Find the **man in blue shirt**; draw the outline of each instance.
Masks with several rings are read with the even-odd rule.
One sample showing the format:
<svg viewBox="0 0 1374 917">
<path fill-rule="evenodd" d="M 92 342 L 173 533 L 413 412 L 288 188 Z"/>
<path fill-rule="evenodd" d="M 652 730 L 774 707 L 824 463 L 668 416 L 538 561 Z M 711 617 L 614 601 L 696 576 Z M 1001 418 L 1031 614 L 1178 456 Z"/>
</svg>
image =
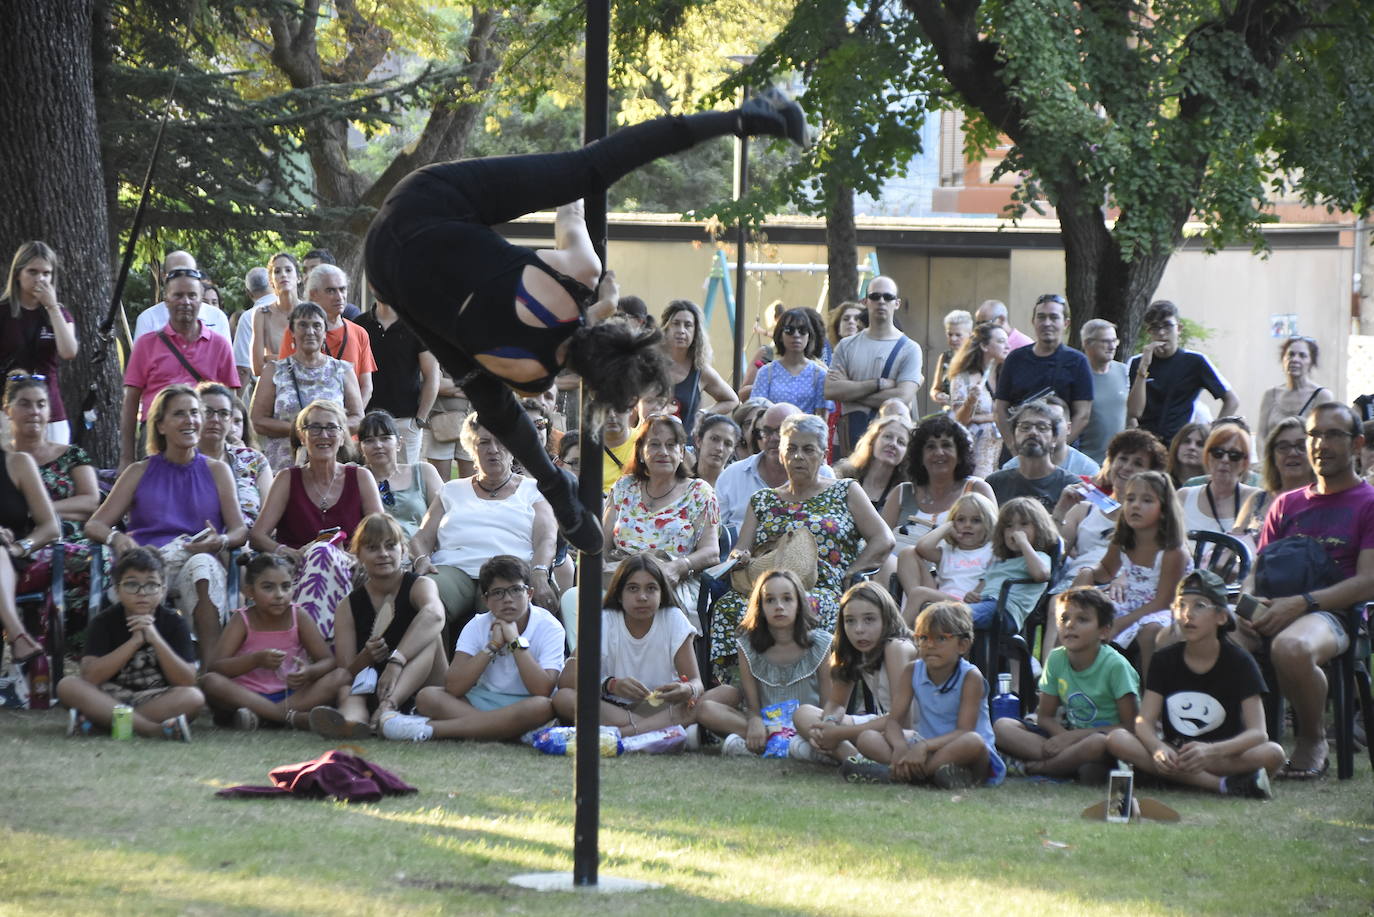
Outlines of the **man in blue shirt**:
<svg viewBox="0 0 1374 917">
<path fill-rule="evenodd" d="M 1011 419 L 1012 410 L 1035 395 L 1043 397 L 1047 388 L 1070 405 L 1071 415 L 1066 441 L 1072 443 L 1087 425 L 1092 411 L 1093 385 L 1090 367 L 1085 354 L 1062 343 L 1070 315 L 1066 300 L 1058 294 L 1044 294 L 1037 300 L 1031 317 L 1036 336 L 1033 346 L 1019 348 L 1008 354 L 999 375 L 994 407 L 996 422 L 1006 444 L 1016 442 Z"/>
</svg>

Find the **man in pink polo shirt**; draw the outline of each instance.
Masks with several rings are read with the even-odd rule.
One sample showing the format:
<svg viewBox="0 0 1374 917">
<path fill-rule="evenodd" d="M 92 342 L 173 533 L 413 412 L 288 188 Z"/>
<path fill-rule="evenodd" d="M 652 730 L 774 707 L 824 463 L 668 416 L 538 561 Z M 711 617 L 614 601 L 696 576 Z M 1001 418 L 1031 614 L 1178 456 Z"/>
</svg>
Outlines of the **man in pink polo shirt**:
<svg viewBox="0 0 1374 917">
<path fill-rule="evenodd" d="M 975 323 L 992 322 L 1007 331 L 1007 351 L 1009 352 L 1033 343 L 1033 339 L 1017 329 L 1011 323 L 1007 307 L 1003 302 L 996 300 L 987 300 L 980 305 L 975 316 Z"/>
<path fill-rule="evenodd" d="M 236 390 L 240 385 L 231 346 L 224 337 L 207 329 L 198 316 L 203 277 L 198 270 L 184 268 L 168 271 L 164 291 L 169 310 L 169 322 L 156 333 L 147 334 L 136 340 L 125 371 L 123 403 L 121 413 L 121 446 L 119 467 L 121 471 L 138 458 L 136 440 L 140 418 L 145 417 L 153 399 L 163 388 L 175 383 L 194 385 L 203 380 L 217 381 Z"/>
</svg>

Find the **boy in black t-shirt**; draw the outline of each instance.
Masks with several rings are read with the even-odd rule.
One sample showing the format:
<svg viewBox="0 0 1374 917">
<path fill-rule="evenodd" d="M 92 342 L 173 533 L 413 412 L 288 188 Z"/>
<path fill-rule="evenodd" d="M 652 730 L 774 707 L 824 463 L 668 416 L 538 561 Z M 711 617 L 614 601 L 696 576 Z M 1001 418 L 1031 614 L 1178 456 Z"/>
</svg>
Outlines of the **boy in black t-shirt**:
<svg viewBox="0 0 1374 917">
<path fill-rule="evenodd" d="M 1179 584 L 1172 610 L 1183 641 L 1155 653 L 1134 730 L 1117 729 L 1108 737 L 1108 752 L 1142 770 L 1168 780 L 1229 795 L 1271 799 L 1270 777 L 1285 763 L 1284 749 L 1268 739 L 1261 696 L 1266 689 L 1259 668 L 1247 652 L 1224 635 L 1235 626 L 1228 607 L 1225 583 L 1209 570 L 1191 572 Z"/>
<path fill-rule="evenodd" d="M 162 604 L 166 594 L 163 560 L 154 549 L 134 548 L 121 556 L 114 567 L 112 575 L 120 601 L 90 620 L 79 675 L 64 677 L 57 686 L 57 696 L 70 711 L 68 735 L 91 733 L 97 727 L 108 732 L 116 704 L 133 706 L 133 731 L 139 735 L 191 741 L 188 721 L 206 702 L 196 683 L 195 655 L 188 627 L 178 613 Z"/>
</svg>

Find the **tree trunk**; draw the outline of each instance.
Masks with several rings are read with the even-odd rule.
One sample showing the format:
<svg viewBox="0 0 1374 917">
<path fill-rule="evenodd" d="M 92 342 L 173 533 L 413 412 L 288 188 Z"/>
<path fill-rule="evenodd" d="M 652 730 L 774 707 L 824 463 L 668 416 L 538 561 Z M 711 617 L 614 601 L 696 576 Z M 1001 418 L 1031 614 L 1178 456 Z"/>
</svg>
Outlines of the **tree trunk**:
<svg viewBox="0 0 1374 917">
<path fill-rule="evenodd" d="M 828 308 L 831 314 L 838 304 L 856 298 L 859 285 L 857 263 L 857 233 L 854 208 L 854 194 L 852 188 L 839 182 L 828 186 L 826 196 L 828 201 L 826 227 L 828 278 Z"/>
<path fill-rule="evenodd" d="M 99 466 L 114 466 L 117 455 L 121 375 L 117 354 L 96 344 L 96 331 L 108 305 L 111 281 L 107 243 L 108 221 L 93 84 L 93 0 L 10 0 L 0 4 L 0 84 L 9 87 L 0 97 L 0 178 L 0 240 L 5 258 L 24 241 L 41 238 L 52 246 L 60 258 L 57 275 L 59 299 L 74 316 L 81 353 L 76 360 L 63 362 L 61 383 L 74 440 L 86 448 Z M 95 426 L 86 431 L 80 415 L 89 392 L 97 412 Z"/>
</svg>

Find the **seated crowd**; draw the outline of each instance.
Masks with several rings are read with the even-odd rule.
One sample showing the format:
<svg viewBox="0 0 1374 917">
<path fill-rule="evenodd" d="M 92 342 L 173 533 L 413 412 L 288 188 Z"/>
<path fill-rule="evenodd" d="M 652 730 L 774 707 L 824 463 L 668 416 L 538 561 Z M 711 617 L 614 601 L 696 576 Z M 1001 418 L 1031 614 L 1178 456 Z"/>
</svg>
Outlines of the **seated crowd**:
<svg viewBox="0 0 1374 917">
<path fill-rule="evenodd" d="M 1374 598 L 1374 489 L 1361 477 L 1366 439 L 1359 415 L 1311 379 L 1318 345 L 1303 337 L 1282 343 L 1286 384 L 1267 392 L 1257 425 L 1237 415 L 1238 398 L 1208 357 L 1182 347 L 1178 307 L 1158 301 L 1144 314 L 1149 342 L 1123 365 L 1115 326 L 1098 319 L 1083 325 L 1083 352 L 1066 345 L 1070 310 L 1061 295 L 1043 295 L 1032 306 L 1033 337 L 1016 331 L 1002 302 L 950 314 L 930 391 L 936 414 L 912 418 L 927 359 L 895 321 L 901 299 L 890 277 L 832 315 L 780 307 L 739 398 L 715 371 L 701 309 L 684 299 L 670 302 L 660 318 L 674 387 L 601 425 L 605 535 L 599 721 L 625 738 L 681 726 L 689 746 L 719 740 L 723 755 L 782 755 L 838 767 L 849 780 L 995 786 L 1011 773 L 1101 781 L 1114 758 L 1164 780 L 1231 795 L 1269 797 L 1271 777 L 1315 779 L 1328 771 L 1325 665 L 1349 645 L 1354 607 Z M 205 310 L 206 279 L 185 252 L 166 258 L 162 312 L 137 340 L 126 371 L 119 473 L 103 500 L 89 455 L 71 444 L 54 378 L 77 345 L 53 292 L 57 255 L 35 242 L 17 252 L 0 319 L 54 329 L 27 353 L 7 342 L 4 461 L 0 470 L 0 619 L 16 663 L 43 654 L 47 610 L 21 615 L 16 596 L 48 587 L 61 552 L 66 622 L 81 668 L 55 686 L 75 735 L 109 728 L 116 705 L 132 706 L 134 733 L 190 740 L 190 722 L 206 708 L 221 727 L 307 729 L 332 738 L 515 739 L 576 715 L 576 555 L 561 537 L 548 501 L 428 353 L 384 305 L 350 319 L 347 277 L 326 258 L 303 277 L 293 256 L 280 252 L 244 283 L 255 304 L 236 325 Z M 1218 560 L 1219 535 L 1252 559 L 1280 540 L 1305 535 L 1339 571 L 1327 579 L 1273 589 L 1244 617 L 1230 607 L 1261 585 Z M 1002 668 L 1001 637 L 1041 625 L 1030 716 L 991 718 L 989 696 Z M 565 422 L 573 379 L 523 403 L 555 464 L 577 473 L 587 439 Z M 1282 696 L 1295 714 L 1295 744 L 1288 755 L 1267 733 L 1264 702 Z M 1201 393 L 1221 401 L 1213 422 Z"/>
</svg>

